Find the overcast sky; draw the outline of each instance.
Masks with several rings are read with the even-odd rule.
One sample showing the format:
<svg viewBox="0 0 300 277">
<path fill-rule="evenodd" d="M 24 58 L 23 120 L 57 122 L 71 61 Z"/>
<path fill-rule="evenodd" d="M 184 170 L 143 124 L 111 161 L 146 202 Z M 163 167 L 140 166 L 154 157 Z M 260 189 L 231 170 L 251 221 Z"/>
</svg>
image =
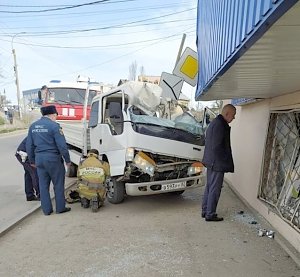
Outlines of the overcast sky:
<svg viewBox="0 0 300 277">
<path fill-rule="evenodd" d="M 84 75 L 101 82 L 115 84 L 121 79 L 127 79 L 129 75 L 129 67 L 135 60 L 138 66 L 137 75 L 143 65 L 145 75 L 159 75 L 164 71 L 172 74 L 183 33 L 187 35 L 184 45 L 196 50 L 196 14 L 197 2 L 192 0 L 105 0 L 99 1 L 77 0 L 47 0 L 41 1 L 1 0 L 0 5 L 0 72 L 2 76 L 0 80 L 0 92 L 6 91 L 6 96 L 16 104 L 16 89 L 13 65 L 12 47 L 16 50 L 20 87 L 21 91 L 40 87 L 51 80 L 74 81 L 78 75 Z M 186 84 L 183 90 L 186 95 L 194 97 L 194 88 Z"/>
</svg>

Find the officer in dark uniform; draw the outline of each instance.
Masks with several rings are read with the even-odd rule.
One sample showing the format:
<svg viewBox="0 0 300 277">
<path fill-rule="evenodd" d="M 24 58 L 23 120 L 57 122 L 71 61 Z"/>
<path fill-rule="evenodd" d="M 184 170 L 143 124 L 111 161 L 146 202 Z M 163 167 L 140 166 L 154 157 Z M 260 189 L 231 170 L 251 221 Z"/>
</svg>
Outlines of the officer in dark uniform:
<svg viewBox="0 0 300 277">
<path fill-rule="evenodd" d="M 25 192 L 27 201 L 35 201 L 39 200 L 40 196 L 38 177 L 36 168 L 32 166 L 29 162 L 27 153 L 26 152 L 26 139 L 28 138 L 24 138 L 20 145 L 18 147 L 15 155 L 17 159 L 22 165 L 24 169 Z"/>
<path fill-rule="evenodd" d="M 72 209 L 65 206 L 64 186 L 65 176 L 64 160 L 68 167 L 70 164 L 70 158 L 64 135 L 59 124 L 55 122 L 58 113 L 54 105 L 41 107 L 42 118 L 32 124 L 29 129 L 26 145 L 27 152 L 30 163 L 36 165 L 39 179 L 40 191 L 40 196 L 42 209 L 45 215 L 50 215 L 53 211 L 49 190 L 50 182 L 52 181 L 54 188 L 56 207 L 56 213 L 64 213 L 69 211 Z"/>
</svg>

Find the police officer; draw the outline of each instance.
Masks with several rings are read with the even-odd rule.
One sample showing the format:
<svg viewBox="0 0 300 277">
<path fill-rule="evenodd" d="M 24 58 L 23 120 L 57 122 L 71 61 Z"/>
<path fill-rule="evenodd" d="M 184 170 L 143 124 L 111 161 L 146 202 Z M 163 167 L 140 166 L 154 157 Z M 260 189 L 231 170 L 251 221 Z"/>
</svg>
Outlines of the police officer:
<svg viewBox="0 0 300 277">
<path fill-rule="evenodd" d="M 53 211 L 49 190 L 50 182 L 52 181 L 54 188 L 56 207 L 56 213 L 63 213 L 68 212 L 72 209 L 65 206 L 64 188 L 65 174 L 65 170 L 63 158 L 68 167 L 70 164 L 70 158 L 64 135 L 58 123 L 56 123 L 57 111 L 54 105 L 46 106 L 41 108 L 42 117 L 31 125 L 28 132 L 26 147 L 27 152 L 30 163 L 36 166 L 39 179 L 40 191 L 40 196 L 42 209 L 45 215 L 50 215 Z"/>
<path fill-rule="evenodd" d="M 17 159 L 22 165 L 24 169 L 25 192 L 27 201 L 35 201 L 39 200 L 40 196 L 40 192 L 39 188 L 38 177 L 36 168 L 32 166 L 29 162 L 27 153 L 26 152 L 26 141 L 27 137 L 26 136 L 18 147 L 15 155 Z"/>
</svg>

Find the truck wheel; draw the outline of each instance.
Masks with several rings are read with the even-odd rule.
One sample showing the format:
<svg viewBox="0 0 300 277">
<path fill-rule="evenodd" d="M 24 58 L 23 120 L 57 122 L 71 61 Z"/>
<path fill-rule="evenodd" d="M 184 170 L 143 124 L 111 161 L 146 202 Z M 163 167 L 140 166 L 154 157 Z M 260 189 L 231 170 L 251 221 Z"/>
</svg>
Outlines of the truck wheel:
<svg viewBox="0 0 300 277">
<path fill-rule="evenodd" d="M 67 173 L 66 171 L 66 176 L 69 177 L 76 177 L 77 175 L 77 165 L 73 164 L 75 163 L 70 163 L 72 164 L 69 166 Z"/>
<path fill-rule="evenodd" d="M 108 201 L 113 204 L 117 204 L 121 203 L 124 199 L 125 191 L 125 187 L 123 182 L 117 181 L 115 180 L 117 179 L 112 177 L 108 185 L 107 196 Z"/>
</svg>

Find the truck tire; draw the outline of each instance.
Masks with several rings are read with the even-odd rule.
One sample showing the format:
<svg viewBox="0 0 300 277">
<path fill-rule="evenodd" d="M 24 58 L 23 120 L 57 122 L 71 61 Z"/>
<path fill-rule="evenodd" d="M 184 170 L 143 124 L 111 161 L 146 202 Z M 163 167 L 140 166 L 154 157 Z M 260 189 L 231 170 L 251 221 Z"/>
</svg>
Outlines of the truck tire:
<svg viewBox="0 0 300 277">
<path fill-rule="evenodd" d="M 107 198 L 110 203 L 114 204 L 118 204 L 122 202 L 123 202 L 125 194 L 125 187 L 124 182 L 118 181 L 115 180 L 117 179 L 116 177 L 112 177 L 109 183 L 107 193 Z"/>
<path fill-rule="evenodd" d="M 72 162 L 68 169 L 66 173 L 66 176 L 69 177 L 77 177 L 77 165 L 76 165 L 73 163 Z"/>
</svg>

